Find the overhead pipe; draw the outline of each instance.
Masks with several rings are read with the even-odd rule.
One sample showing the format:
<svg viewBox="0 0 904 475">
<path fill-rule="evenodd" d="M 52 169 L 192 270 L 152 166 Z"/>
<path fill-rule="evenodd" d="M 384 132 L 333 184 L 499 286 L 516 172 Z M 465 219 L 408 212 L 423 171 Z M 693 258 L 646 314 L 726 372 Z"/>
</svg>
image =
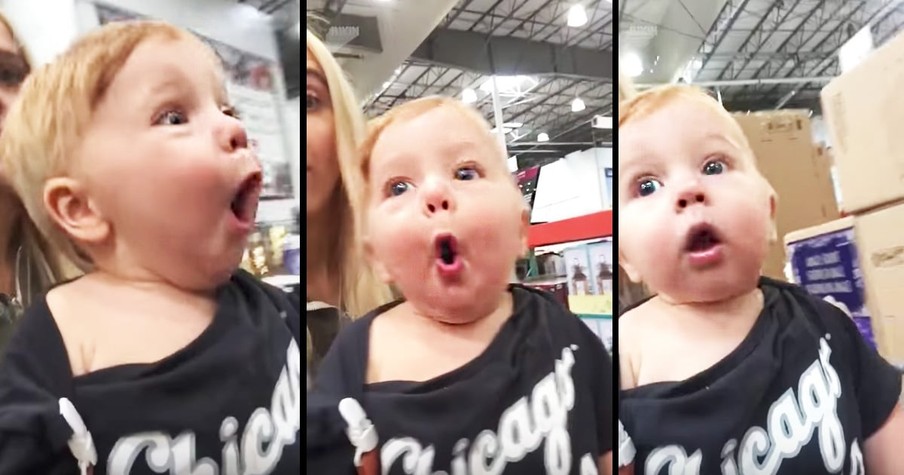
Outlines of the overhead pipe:
<svg viewBox="0 0 904 475">
<path fill-rule="evenodd" d="M 510 147 L 529 146 L 576 146 L 593 145 L 593 142 L 512 142 L 508 144 Z"/>
<path fill-rule="evenodd" d="M 728 80 L 704 81 L 696 81 L 688 84 L 701 87 L 731 87 L 748 86 L 765 85 L 788 84 L 825 83 L 832 81 L 836 77 L 832 76 L 818 76 L 816 77 L 790 78 L 772 78 L 750 79 Z M 635 86 L 639 89 L 646 89 L 666 84 L 639 84 Z"/>
</svg>

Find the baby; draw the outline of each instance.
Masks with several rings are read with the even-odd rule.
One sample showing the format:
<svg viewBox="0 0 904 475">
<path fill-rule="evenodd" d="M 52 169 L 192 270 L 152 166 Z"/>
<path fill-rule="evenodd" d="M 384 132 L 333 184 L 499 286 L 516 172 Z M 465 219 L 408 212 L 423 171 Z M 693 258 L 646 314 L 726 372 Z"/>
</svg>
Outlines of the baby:
<svg viewBox="0 0 904 475">
<path fill-rule="evenodd" d="M 619 417 L 634 447 L 623 446 L 638 474 L 780 474 L 843 473 L 904 474 L 904 461 L 897 452 L 904 437 L 904 421 L 897 403 L 901 390 L 901 374 L 864 343 L 851 319 L 834 306 L 809 295 L 798 287 L 759 276 L 770 241 L 774 240 L 775 193 L 756 168 L 755 157 L 739 126 L 720 104 L 701 91 L 687 86 L 669 86 L 646 91 L 620 105 L 618 162 L 619 262 L 634 282 L 644 282 L 656 295 L 621 316 L 618 329 L 621 389 Z"/>
<path fill-rule="evenodd" d="M 44 234 L 81 264 L 86 276 L 52 289 L 23 315 L 0 372 L 0 474 L 51 473 L 135 474 L 144 473 L 298 473 L 300 469 L 300 307 L 284 294 L 236 270 L 255 217 L 261 185 L 261 168 L 248 146 L 243 127 L 228 104 L 221 67 L 213 52 L 191 34 L 165 24 L 150 22 L 115 23 L 89 33 L 53 62 L 29 78 L 1 136 L 0 155 L 27 210 Z"/>
<path fill-rule="evenodd" d="M 372 473 L 376 466 L 382 474 L 442 473 L 457 475 L 484 473 L 519 473 L 582 474 L 611 473 L 612 423 L 612 368 L 601 340 L 548 294 L 509 283 L 517 258 L 525 252 L 529 214 L 505 162 L 505 156 L 481 115 L 453 99 L 432 97 L 408 102 L 375 121 L 364 144 L 362 168 L 365 183 L 362 226 L 364 246 L 377 272 L 406 298 L 377 309 L 342 331 L 322 364 L 312 396 L 331 395 L 339 404 L 358 456 L 353 456 L 349 440 L 330 439 L 327 428 L 309 436 L 308 467 L 310 473 L 355 473 L 354 462 L 358 462 L 359 473 Z M 323 426 L 326 415 L 307 422 Z"/>
</svg>

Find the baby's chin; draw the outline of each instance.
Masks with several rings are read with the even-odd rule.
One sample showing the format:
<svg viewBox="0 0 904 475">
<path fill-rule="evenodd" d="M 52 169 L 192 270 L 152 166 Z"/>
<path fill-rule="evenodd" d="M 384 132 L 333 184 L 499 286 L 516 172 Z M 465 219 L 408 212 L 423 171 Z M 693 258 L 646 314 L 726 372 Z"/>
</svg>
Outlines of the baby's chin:
<svg viewBox="0 0 904 475">
<path fill-rule="evenodd" d="M 743 296 L 757 289 L 760 277 L 758 273 L 748 275 L 735 275 L 728 278 L 715 278 L 715 276 L 706 278 L 689 278 L 685 280 L 688 284 L 665 285 L 653 290 L 663 300 L 672 304 L 680 305 L 709 304 L 724 302 Z"/>
<path fill-rule="evenodd" d="M 470 298 L 462 298 L 455 290 L 446 295 L 439 295 L 443 292 L 434 292 L 428 289 L 418 289 L 406 292 L 405 289 L 401 289 L 406 302 L 416 314 L 442 324 L 457 326 L 473 324 L 493 314 L 506 299 L 509 295 L 506 284 L 497 288 L 487 285 L 481 286 L 481 291 L 475 292 L 472 288 L 468 290 Z"/>
</svg>

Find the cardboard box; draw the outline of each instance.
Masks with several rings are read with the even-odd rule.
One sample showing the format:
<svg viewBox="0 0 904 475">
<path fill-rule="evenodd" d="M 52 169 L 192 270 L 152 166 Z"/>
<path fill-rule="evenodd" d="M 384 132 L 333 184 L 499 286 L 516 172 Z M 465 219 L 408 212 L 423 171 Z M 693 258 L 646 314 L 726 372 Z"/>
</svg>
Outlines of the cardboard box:
<svg viewBox="0 0 904 475">
<path fill-rule="evenodd" d="M 745 134 L 756 157 L 758 168 L 774 188 L 778 197 L 776 222 L 778 236 L 782 236 L 791 231 L 828 222 L 839 217 L 838 207 L 834 192 L 829 159 L 813 144 L 811 128 L 807 112 L 789 110 L 734 115 Z M 776 242 L 771 248 L 764 267 L 764 275 L 781 280 L 786 280 L 784 269 L 786 261 L 785 250 L 781 242 Z"/>
<path fill-rule="evenodd" d="M 900 290 L 904 277 L 904 232 L 897 223 L 904 222 L 904 205 L 896 205 L 791 233 L 785 237 L 790 263 L 796 281 L 812 294 L 826 299 L 846 310 L 852 317 L 867 341 L 874 341 L 881 354 L 892 363 L 899 364 L 904 363 L 904 293 Z"/>
<path fill-rule="evenodd" d="M 904 79 L 904 35 L 897 35 L 869 56 L 852 70 L 836 78 L 822 89 L 821 100 L 833 147 L 843 201 L 842 206 L 846 212 L 855 213 L 904 199 L 904 141 L 898 128 L 904 119 L 904 98 L 900 93 L 900 85 Z"/>
</svg>

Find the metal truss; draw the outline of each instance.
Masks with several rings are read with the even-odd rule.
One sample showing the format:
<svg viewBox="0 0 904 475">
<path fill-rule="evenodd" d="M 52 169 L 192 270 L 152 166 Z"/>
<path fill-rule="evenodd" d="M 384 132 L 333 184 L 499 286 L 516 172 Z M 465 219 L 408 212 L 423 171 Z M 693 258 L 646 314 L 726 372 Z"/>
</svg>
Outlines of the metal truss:
<svg viewBox="0 0 904 475">
<path fill-rule="evenodd" d="M 695 81 L 730 81 L 767 78 L 804 79 L 794 84 L 750 85 L 722 87 L 723 99 L 729 107 L 744 110 L 757 107 L 773 108 L 805 106 L 810 109 L 818 109 L 819 91 L 823 84 L 807 82 L 805 79 L 838 75 L 837 50 L 854 34 L 867 24 L 871 25 L 876 44 L 882 44 L 904 27 L 904 0 L 790 0 L 756 3 L 749 0 L 727 0 L 707 34 L 698 52 L 699 68 L 694 76 Z M 759 11 L 754 11 L 753 5 L 759 5 Z"/>
</svg>

